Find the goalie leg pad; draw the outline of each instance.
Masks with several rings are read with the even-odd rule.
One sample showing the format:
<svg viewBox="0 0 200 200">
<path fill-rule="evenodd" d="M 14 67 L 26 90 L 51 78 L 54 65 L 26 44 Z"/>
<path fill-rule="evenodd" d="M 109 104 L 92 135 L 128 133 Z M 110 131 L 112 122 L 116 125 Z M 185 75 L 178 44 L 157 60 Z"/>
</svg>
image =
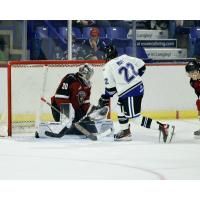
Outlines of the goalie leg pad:
<svg viewBox="0 0 200 200">
<path fill-rule="evenodd" d="M 114 131 L 114 126 L 113 121 L 108 119 L 109 120 L 104 120 L 95 122 L 95 125 L 97 129 L 97 133 L 100 134 L 105 132 L 109 130 L 112 132 Z"/>
<path fill-rule="evenodd" d="M 63 123 L 65 123 L 66 119 L 67 120 L 72 122 L 75 116 L 74 110 L 71 104 L 72 103 L 64 103 L 60 105 L 60 107 L 62 114 L 60 116 L 60 121 Z M 68 127 L 69 129 L 69 126 Z"/>
<path fill-rule="evenodd" d="M 94 121 L 96 120 L 91 120 L 90 116 L 85 118 L 82 121 L 78 122 L 80 126 L 81 126 L 87 130 L 87 131 L 98 134 L 104 133 L 106 131 L 110 129 L 111 130 L 115 129 L 114 128 L 113 121 L 108 119 L 104 120 L 100 120 Z"/>
<path fill-rule="evenodd" d="M 70 129 L 69 128 L 66 134 L 75 134 L 84 135 L 88 137 L 89 139 L 93 140 L 97 140 L 97 135 L 96 137 L 97 131 L 97 127 L 96 129 L 95 122 L 93 121 L 91 121 L 89 117 L 87 117 L 78 122 L 73 124 Z"/>
<path fill-rule="evenodd" d="M 37 138 L 44 137 L 48 136 L 45 133 L 46 131 L 51 132 L 58 133 L 63 129 L 65 125 L 60 123 L 61 122 L 53 122 L 43 123 L 43 122 L 39 124 L 36 129 L 35 136 Z"/>
<path fill-rule="evenodd" d="M 107 136 L 114 132 L 114 126 L 112 121 L 110 120 L 93 121 L 88 117 L 87 117 L 80 122 L 74 124 L 73 126 L 81 133 L 85 135 L 92 140 L 97 140 L 97 135 L 98 137 L 98 138 Z"/>
<path fill-rule="evenodd" d="M 76 128 L 75 124 L 76 124 L 78 123 L 74 123 L 65 133 L 65 135 L 84 135 L 80 130 Z"/>
</svg>

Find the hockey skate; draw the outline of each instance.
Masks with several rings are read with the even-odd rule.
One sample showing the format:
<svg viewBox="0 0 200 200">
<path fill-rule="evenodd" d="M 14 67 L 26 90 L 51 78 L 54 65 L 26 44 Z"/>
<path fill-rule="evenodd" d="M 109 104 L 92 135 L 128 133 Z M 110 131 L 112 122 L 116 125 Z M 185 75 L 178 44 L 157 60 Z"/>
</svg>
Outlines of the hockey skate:
<svg viewBox="0 0 200 200">
<path fill-rule="evenodd" d="M 114 141 L 132 141 L 132 135 L 130 131 L 130 126 L 128 129 L 122 130 L 118 133 L 116 134 L 114 134 Z"/>
<path fill-rule="evenodd" d="M 200 139 L 200 129 L 194 132 L 194 137 L 198 139 Z"/>
<path fill-rule="evenodd" d="M 40 138 L 39 135 L 39 134 L 36 130 L 35 134 L 35 138 Z"/>
<path fill-rule="evenodd" d="M 163 138 L 163 142 L 166 143 L 170 143 L 174 135 L 175 126 L 171 126 L 168 124 L 160 124 L 159 127 L 159 142 L 161 139 L 161 134 Z"/>
</svg>

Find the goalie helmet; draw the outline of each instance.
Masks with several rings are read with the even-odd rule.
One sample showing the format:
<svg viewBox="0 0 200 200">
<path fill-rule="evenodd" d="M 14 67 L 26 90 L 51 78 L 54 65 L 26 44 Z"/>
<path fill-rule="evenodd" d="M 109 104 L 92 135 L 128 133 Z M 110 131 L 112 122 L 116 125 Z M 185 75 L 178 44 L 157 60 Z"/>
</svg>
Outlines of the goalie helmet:
<svg viewBox="0 0 200 200">
<path fill-rule="evenodd" d="M 200 67 L 199 63 L 195 60 L 188 62 L 185 68 L 186 72 L 189 73 L 195 71 L 200 71 Z"/>
<path fill-rule="evenodd" d="M 86 85 L 90 85 L 90 80 L 94 73 L 94 70 L 92 66 L 87 63 L 84 63 L 86 64 L 80 66 L 79 69 L 79 73 L 78 71 L 79 76 L 84 82 Z"/>
<path fill-rule="evenodd" d="M 117 57 L 118 55 L 118 53 L 115 46 L 111 45 L 109 45 L 105 47 L 105 59 L 108 61 Z"/>
</svg>

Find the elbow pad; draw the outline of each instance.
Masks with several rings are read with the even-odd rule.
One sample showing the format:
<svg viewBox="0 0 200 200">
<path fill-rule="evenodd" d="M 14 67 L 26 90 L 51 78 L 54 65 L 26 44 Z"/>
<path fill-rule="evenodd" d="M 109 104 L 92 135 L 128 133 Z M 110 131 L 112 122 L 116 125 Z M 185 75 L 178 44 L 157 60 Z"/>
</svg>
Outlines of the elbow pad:
<svg viewBox="0 0 200 200">
<path fill-rule="evenodd" d="M 139 69 L 138 72 L 139 76 L 142 76 L 144 73 L 146 69 L 146 66 L 145 65 Z"/>
<path fill-rule="evenodd" d="M 196 104 L 198 112 L 199 110 L 200 112 L 200 99 L 197 99 Z"/>
</svg>

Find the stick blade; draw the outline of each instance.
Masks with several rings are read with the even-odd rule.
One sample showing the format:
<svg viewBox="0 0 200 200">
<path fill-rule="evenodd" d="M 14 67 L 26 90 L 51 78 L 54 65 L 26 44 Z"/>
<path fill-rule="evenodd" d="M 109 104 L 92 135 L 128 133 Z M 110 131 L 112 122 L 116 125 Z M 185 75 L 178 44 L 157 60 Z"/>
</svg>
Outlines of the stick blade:
<svg viewBox="0 0 200 200">
<path fill-rule="evenodd" d="M 97 139 L 97 136 L 93 133 L 88 131 L 78 123 L 75 123 L 74 125 L 79 131 L 85 135 L 90 139 L 94 141 L 98 140 Z"/>
</svg>

